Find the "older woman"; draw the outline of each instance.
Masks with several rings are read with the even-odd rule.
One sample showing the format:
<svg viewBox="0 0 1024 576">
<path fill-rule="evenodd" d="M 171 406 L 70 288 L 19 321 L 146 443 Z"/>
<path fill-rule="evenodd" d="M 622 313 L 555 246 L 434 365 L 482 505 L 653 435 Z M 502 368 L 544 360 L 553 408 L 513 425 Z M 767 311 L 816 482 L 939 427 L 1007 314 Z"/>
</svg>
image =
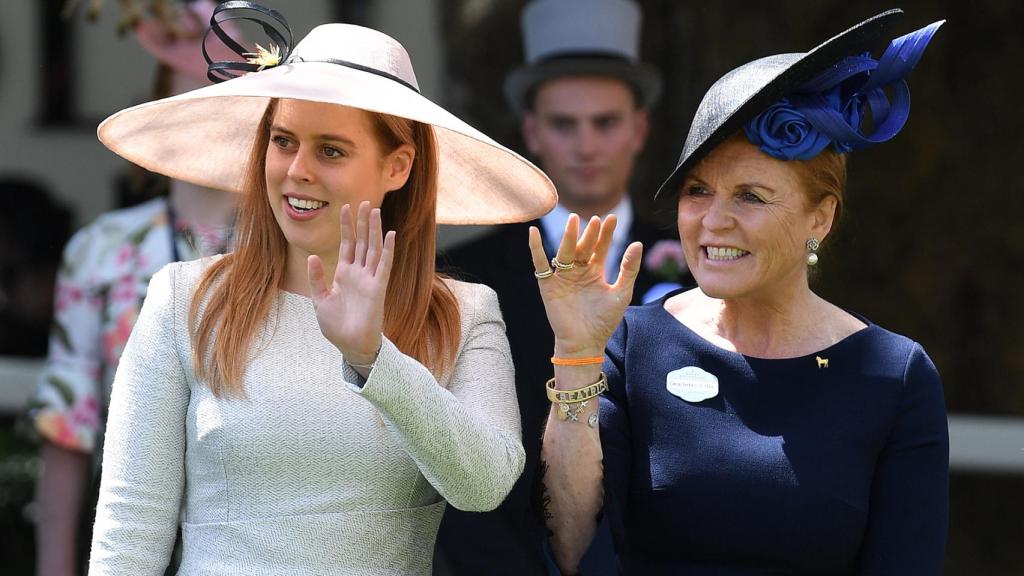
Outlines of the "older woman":
<svg viewBox="0 0 1024 576">
<path fill-rule="evenodd" d="M 940 574 L 947 522 L 948 441 L 940 379 L 922 346 L 822 299 L 809 288 L 808 274 L 844 203 L 846 152 L 891 138 L 902 126 L 910 105 L 903 77 L 912 69 L 940 22 L 894 41 L 878 62 L 864 53 L 900 13 L 892 10 L 854 27 L 807 53 L 765 57 L 730 72 L 710 89 L 697 113 L 679 164 L 661 190 L 678 195 L 678 226 L 686 256 L 699 287 L 622 314 L 640 261 L 640 245 L 628 248 L 618 282 L 608 286 L 601 273 L 614 220 L 590 221 L 578 238 L 579 221 L 572 218 L 550 267 L 536 232 L 530 238 L 538 279 L 555 337 L 555 376 L 546 390 L 553 403 L 544 440 L 548 518 L 556 560 L 566 574 L 575 572 L 602 509 L 609 515 L 623 572 L 634 574 Z M 872 115 L 870 135 L 860 129 L 868 111 Z"/>
</svg>

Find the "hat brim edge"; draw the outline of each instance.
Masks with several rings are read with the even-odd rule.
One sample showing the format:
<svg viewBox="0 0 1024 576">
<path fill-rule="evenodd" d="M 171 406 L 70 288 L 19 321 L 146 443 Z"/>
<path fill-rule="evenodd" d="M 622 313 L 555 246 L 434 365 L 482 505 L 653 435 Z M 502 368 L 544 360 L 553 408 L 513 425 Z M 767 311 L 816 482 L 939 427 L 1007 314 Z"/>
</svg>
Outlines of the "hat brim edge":
<svg viewBox="0 0 1024 576">
<path fill-rule="evenodd" d="M 545 173 L 517 153 L 505 147 L 422 95 L 380 76 L 331 64 L 311 62 L 300 66 L 316 66 L 369 83 L 376 83 L 421 103 L 415 107 L 419 114 L 408 114 L 398 109 L 381 107 L 371 104 L 310 98 L 300 88 L 293 92 L 277 89 L 261 92 L 252 88 L 232 90 L 232 85 L 240 87 L 258 81 L 261 74 L 265 78 L 297 73 L 283 68 L 264 71 L 167 98 L 137 105 L 114 113 L 97 127 L 97 137 L 110 150 L 129 161 L 155 172 L 210 188 L 238 192 L 238 178 L 217 180 L 192 169 L 178 169 L 162 158 L 133 152 L 140 148 L 131 141 L 138 133 L 126 132 L 116 127 L 127 117 L 141 113 L 140 119 L 128 122 L 137 130 L 145 130 L 148 118 L 158 117 L 168 104 L 220 98 L 242 98 L 262 101 L 258 108 L 264 109 L 269 98 L 293 98 L 348 106 L 405 117 L 432 125 L 461 139 L 475 142 L 475 146 L 505 158 L 506 168 L 515 171 L 520 179 L 503 178 L 505 187 L 514 180 L 516 189 L 527 186 L 534 191 L 519 190 L 519 200 L 501 201 L 485 210 L 482 206 L 469 214 L 445 211 L 439 206 L 437 222 L 441 224 L 499 224 L 532 220 L 550 211 L 557 202 L 557 192 Z M 495 185 L 495 194 L 500 186 Z"/>
<path fill-rule="evenodd" d="M 639 98 L 638 105 L 643 108 L 650 108 L 658 102 L 662 93 L 663 85 L 662 75 L 654 66 L 644 63 L 612 58 L 583 58 L 567 57 L 549 60 L 538 64 L 519 67 L 507 75 L 504 84 L 504 94 L 507 102 L 517 114 L 523 115 L 529 110 L 528 101 L 531 92 L 541 83 L 558 78 L 577 76 L 604 76 L 618 79 L 632 86 L 637 90 Z"/>
</svg>

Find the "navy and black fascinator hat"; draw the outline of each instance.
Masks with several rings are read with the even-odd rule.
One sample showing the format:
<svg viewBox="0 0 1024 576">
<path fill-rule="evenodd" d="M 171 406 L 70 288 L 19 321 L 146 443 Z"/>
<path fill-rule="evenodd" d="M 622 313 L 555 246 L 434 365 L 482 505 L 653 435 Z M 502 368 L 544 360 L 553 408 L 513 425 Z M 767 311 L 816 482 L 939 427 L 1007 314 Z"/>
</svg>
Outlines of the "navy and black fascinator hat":
<svg viewBox="0 0 1024 576">
<path fill-rule="evenodd" d="M 910 100 L 905 78 L 917 63 L 932 37 L 944 21 L 939 21 L 892 41 L 878 61 L 867 52 L 889 33 L 902 11 L 895 8 L 863 21 L 805 53 L 782 54 L 761 58 L 732 70 L 713 84 L 698 107 L 676 168 L 661 186 L 655 196 L 677 189 L 688 172 L 717 146 L 737 131 L 743 130 L 750 141 L 771 156 L 784 160 L 809 160 L 830 145 L 840 154 L 889 140 L 903 127 L 909 113 Z M 871 131 L 867 134 L 862 128 L 870 114 Z"/>
</svg>

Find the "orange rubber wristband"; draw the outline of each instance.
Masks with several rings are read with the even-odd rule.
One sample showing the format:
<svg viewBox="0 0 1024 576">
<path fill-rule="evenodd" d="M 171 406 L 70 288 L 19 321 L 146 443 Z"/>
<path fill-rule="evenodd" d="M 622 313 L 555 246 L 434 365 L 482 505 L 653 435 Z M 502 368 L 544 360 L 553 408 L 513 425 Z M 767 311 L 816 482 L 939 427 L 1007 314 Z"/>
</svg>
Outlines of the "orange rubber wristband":
<svg viewBox="0 0 1024 576">
<path fill-rule="evenodd" d="M 558 358 L 553 356 L 551 359 L 551 364 L 559 366 L 581 366 L 602 364 L 604 360 L 603 356 L 582 358 Z"/>
</svg>

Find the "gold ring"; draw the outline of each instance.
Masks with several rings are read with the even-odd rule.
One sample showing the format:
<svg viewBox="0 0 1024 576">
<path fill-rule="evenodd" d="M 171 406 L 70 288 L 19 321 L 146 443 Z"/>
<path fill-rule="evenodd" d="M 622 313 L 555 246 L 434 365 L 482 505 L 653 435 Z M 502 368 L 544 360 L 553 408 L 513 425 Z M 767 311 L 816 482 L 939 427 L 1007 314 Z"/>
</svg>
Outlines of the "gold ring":
<svg viewBox="0 0 1024 576">
<path fill-rule="evenodd" d="M 550 268 L 542 272 L 534 272 L 535 277 L 538 279 L 543 279 L 551 277 L 555 273 L 553 269 Z"/>
<path fill-rule="evenodd" d="M 555 268 L 562 271 L 566 271 L 571 270 L 575 267 L 575 263 L 563 263 L 557 260 L 557 257 L 551 259 L 551 265 Z"/>
</svg>

